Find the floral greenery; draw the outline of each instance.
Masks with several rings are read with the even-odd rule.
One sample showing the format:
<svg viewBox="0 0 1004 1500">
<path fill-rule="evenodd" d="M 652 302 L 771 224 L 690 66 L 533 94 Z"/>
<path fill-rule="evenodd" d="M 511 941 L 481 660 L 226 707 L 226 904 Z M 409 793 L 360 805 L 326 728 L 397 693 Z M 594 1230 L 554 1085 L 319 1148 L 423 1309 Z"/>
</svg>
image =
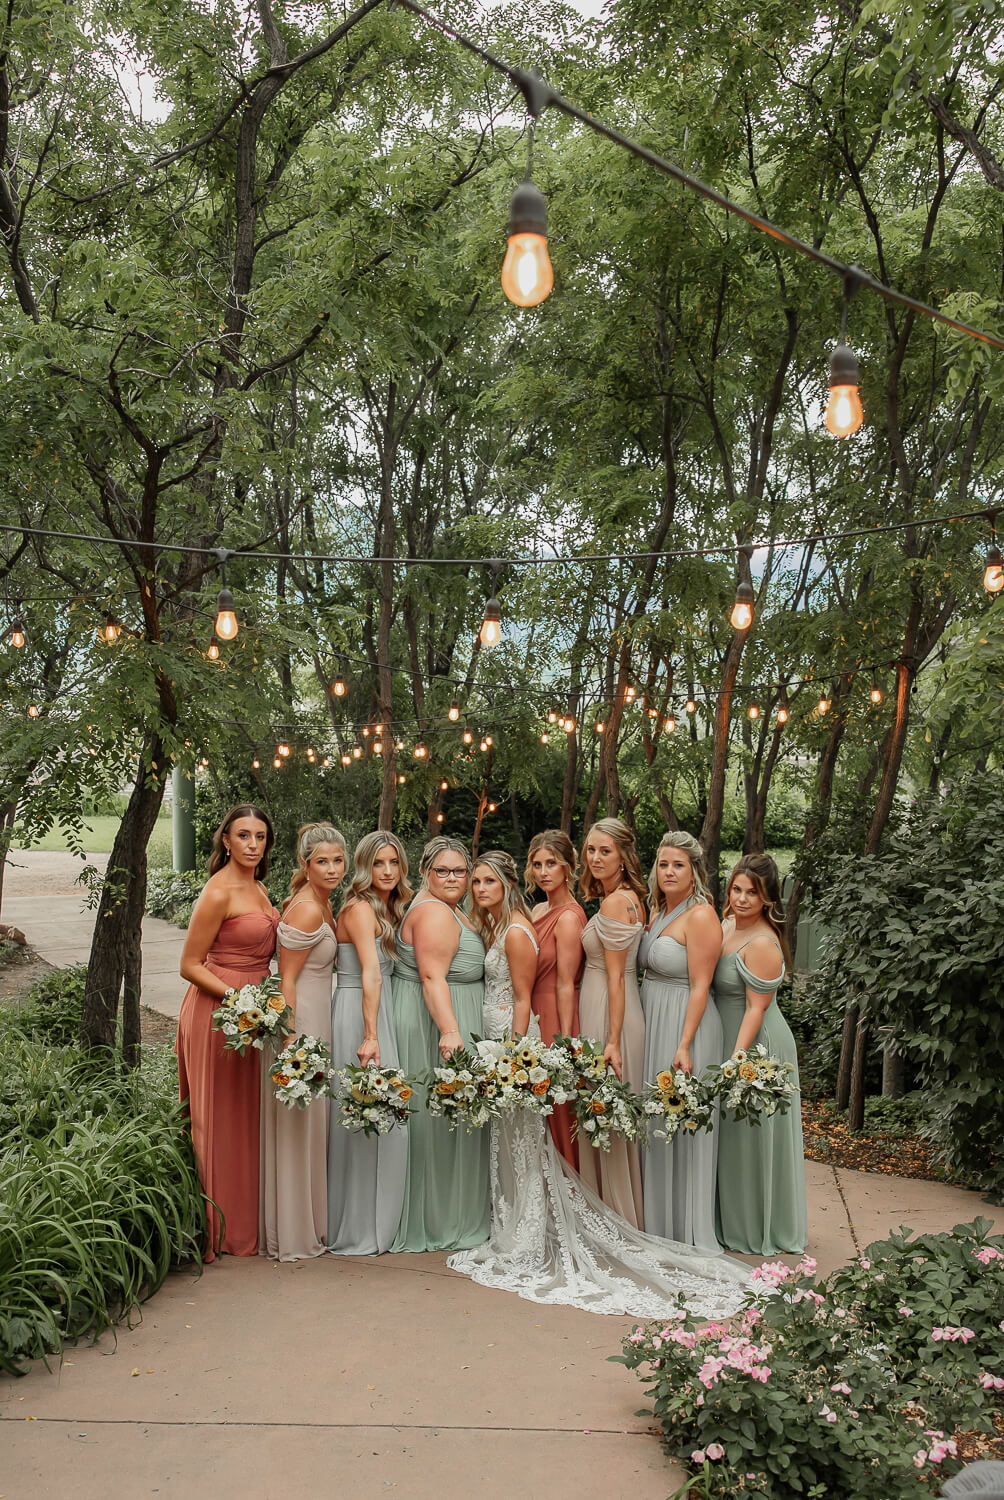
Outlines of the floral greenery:
<svg viewBox="0 0 1004 1500">
<path fill-rule="evenodd" d="M 196 872 L 176 872 L 170 869 L 153 870 L 148 876 L 146 906 L 149 915 L 166 920 L 181 928 L 187 928 L 191 915 L 191 911 L 205 883 L 206 875 Z"/>
<path fill-rule="evenodd" d="M 971 1177 L 1000 1201 L 1004 1192 L 1004 1096 L 999 1081 L 1004 1072 L 1004 887 L 999 876 L 1004 853 L 1004 834 L 993 812 L 1004 798 L 1004 772 L 994 771 L 959 779 L 946 800 L 935 796 L 918 799 L 887 836 L 880 856 L 856 859 L 852 874 L 845 862 L 818 904 L 818 916 L 828 930 L 825 965 L 813 994 L 822 1010 L 841 1015 L 849 996 L 859 996 L 877 1032 L 903 1053 L 919 1085 L 932 1101 L 932 1117 L 926 1129 L 947 1168 Z"/>
<path fill-rule="evenodd" d="M 0 1370 L 20 1374 L 24 1361 L 57 1353 L 65 1342 L 104 1331 L 159 1288 L 173 1262 L 200 1258 L 205 1219 L 204 1205 L 189 1137 L 178 1106 L 176 1061 L 168 1048 L 146 1048 L 138 1072 L 88 1057 L 69 1046 L 50 1045 L 24 1025 L 23 1013 L 11 1011 L 0 1036 L 0 1210 Z"/>
<path fill-rule="evenodd" d="M 710 1324 L 700 1329 L 689 1314 L 633 1330 L 614 1359 L 638 1371 L 654 1404 L 668 1452 L 690 1460 L 705 1495 L 740 1500 L 836 1495 L 873 1500 L 929 1495 L 932 1477 L 955 1467 L 951 1432 L 958 1426 L 990 1430 L 990 1402 L 1004 1384 L 1004 1237 L 990 1238 L 991 1222 L 981 1218 L 947 1233 L 911 1237 L 907 1228 L 869 1246 L 860 1260 L 817 1282 L 811 1258 L 792 1270 L 780 1262 L 753 1272 L 759 1289 L 732 1325 Z"/>
<path fill-rule="evenodd" d="M 86 965 L 78 964 L 50 971 L 32 985 L 24 1001 L 5 1016 L 5 1027 L 15 1027 L 23 1034 L 57 1046 L 70 1045 L 76 1041 L 80 1030 L 86 969 Z"/>
</svg>

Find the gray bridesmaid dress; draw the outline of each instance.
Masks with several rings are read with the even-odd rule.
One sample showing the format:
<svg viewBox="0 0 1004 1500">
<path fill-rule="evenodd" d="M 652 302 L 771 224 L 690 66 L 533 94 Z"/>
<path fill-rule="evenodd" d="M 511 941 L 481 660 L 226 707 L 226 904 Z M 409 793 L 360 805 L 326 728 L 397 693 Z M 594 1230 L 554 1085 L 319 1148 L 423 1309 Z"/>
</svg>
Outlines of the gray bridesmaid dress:
<svg viewBox="0 0 1004 1500">
<path fill-rule="evenodd" d="M 377 1254 L 389 1251 L 398 1228 L 404 1195 L 408 1148 L 406 1127 L 397 1126 L 384 1136 L 368 1136 L 341 1126 L 337 1108 L 332 1109 L 328 1148 L 328 1247 L 333 1253 L 350 1255 Z M 336 985 L 332 998 L 332 1051 L 335 1067 L 358 1063 L 357 1052 L 364 1038 L 362 968 L 356 947 L 349 941 L 339 943 Z M 381 976 L 381 994 L 377 1025 L 381 1070 L 392 1071 L 399 1067 L 391 994 L 393 959 L 377 944 Z"/>
<path fill-rule="evenodd" d="M 715 1199 L 718 1144 L 718 1108 L 715 1104 L 713 1131 L 688 1135 L 681 1133 L 672 1141 L 655 1139 L 649 1126 L 649 1146 L 642 1159 L 646 1232 L 692 1245 L 711 1255 L 723 1252 L 715 1230 Z M 638 961 L 646 973 L 639 990 L 645 1018 L 644 1083 L 654 1083 L 659 1072 L 670 1068 L 680 1042 L 690 995 L 687 948 L 664 930 L 697 900 L 692 896 L 655 920 L 642 938 Z M 690 1050 L 695 1076 L 723 1059 L 723 1028 L 712 990 Z"/>
</svg>

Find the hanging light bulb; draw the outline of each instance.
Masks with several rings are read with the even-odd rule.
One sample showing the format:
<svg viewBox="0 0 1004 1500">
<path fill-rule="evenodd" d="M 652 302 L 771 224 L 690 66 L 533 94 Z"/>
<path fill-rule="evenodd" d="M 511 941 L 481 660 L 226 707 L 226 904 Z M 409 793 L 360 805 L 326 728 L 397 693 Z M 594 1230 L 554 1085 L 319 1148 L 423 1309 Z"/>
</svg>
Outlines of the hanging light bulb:
<svg viewBox="0 0 1004 1500">
<path fill-rule="evenodd" d="M 595 725 L 595 732 L 598 734 L 603 734 L 605 731 L 605 723 L 602 721 L 597 721 Z"/>
<path fill-rule="evenodd" d="M 870 692 L 870 699 L 873 704 L 877 705 L 881 703 L 884 695 L 882 690 L 877 683 L 873 683 Z"/>
<path fill-rule="evenodd" d="M 337 674 L 332 687 L 332 693 L 339 698 L 345 696 L 347 690 L 345 681 L 341 674 Z"/>
<path fill-rule="evenodd" d="M 549 734 L 545 731 L 540 734 L 540 742 L 545 745 L 549 742 Z"/>
<path fill-rule="evenodd" d="M 564 729 L 566 723 L 565 716 L 562 715 L 557 718 L 557 726 L 562 729 Z"/>
<path fill-rule="evenodd" d="M 497 581 L 502 565 L 500 561 L 494 560 L 488 565 L 492 576 L 491 593 L 486 602 L 484 616 L 479 635 L 479 640 L 482 647 L 490 649 L 499 644 L 502 638 L 500 605 L 496 595 Z"/>
<path fill-rule="evenodd" d="M 985 566 L 983 577 L 983 586 L 990 594 L 998 594 L 1004 587 L 1004 560 L 998 546 L 994 543 L 987 550 Z"/>
<path fill-rule="evenodd" d="M 531 307 L 537 305 L 549 295 L 553 285 L 553 270 L 549 259 L 547 239 L 547 203 L 543 195 L 529 179 L 529 175 L 517 188 L 511 197 L 507 247 L 501 274 L 502 287 L 507 298 L 518 307 Z"/>
<path fill-rule="evenodd" d="M 829 701 L 825 694 L 821 694 L 817 706 L 818 711 L 821 715 L 825 715 L 828 711 L 829 707 Z"/>
<path fill-rule="evenodd" d="M 676 726 L 676 718 L 671 714 L 665 719 L 664 726 L 664 732 L 667 734 L 674 733 Z"/>
<path fill-rule="evenodd" d="M 441 812 L 436 815 L 436 820 L 437 824 L 442 824 L 444 821 L 444 814 Z"/>
<path fill-rule="evenodd" d="M 252 761 L 252 768 L 256 770 L 260 769 L 260 761 L 256 756 Z"/>
<path fill-rule="evenodd" d="M 750 582 L 740 578 L 737 584 L 735 600 L 729 619 L 734 630 L 739 631 L 748 630 L 752 624 L 754 615 L 754 593 Z M 738 548 L 740 557 L 744 557 L 748 568 L 753 551 L 752 544 L 744 543 Z"/>
<path fill-rule="evenodd" d="M 462 736 L 464 744 L 471 745 L 474 737 L 472 732 L 469 728 L 465 728 Z"/>
<path fill-rule="evenodd" d="M 685 705 L 685 712 L 689 715 L 696 713 L 696 701 L 689 697 Z"/>
<path fill-rule="evenodd" d="M 350 765 L 352 757 L 348 752 L 342 754 L 340 758 L 343 766 L 346 767 Z"/>
<path fill-rule="evenodd" d="M 572 734 L 575 732 L 576 722 L 573 716 L 567 716 L 564 722 L 564 727 L 566 734 Z"/>
<path fill-rule="evenodd" d="M 325 769 L 330 766 L 330 757 L 326 756 L 322 760 L 322 765 Z"/>
<path fill-rule="evenodd" d="M 658 717 L 658 710 L 654 706 L 650 706 L 647 710 L 647 714 L 650 719 L 654 719 Z"/>
<path fill-rule="evenodd" d="M 406 782 L 406 775 L 401 773 L 398 777 L 398 784 L 403 786 Z"/>
<path fill-rule="evenodd" d="M 440 790 L 444 792 L 448 790 L 449 785 L 448 781 L 444 779 L 440 784 Z"/>
<path fill-rule="evenodd" d="M 25 646 L 26 636 L 22 625 L 20 621 L 15 621 L 11 627 L 11 645 L 19 649 Z"/>
<path fill-rule="evenodd" d="M 414 746 L 413 754 L 415 759 L 422 759 L 426 757 L 427 753 L 426 747 L 420 742 Z"/>
<path fill-rule="evenodd" d="M 632 684 L 627 684 L 624 689 L 624 701 L 627 703 L 633 703 L 636 696 L 636 689 Z"/>
<path fill-rule="evenodd" d="M 220 656 L 219 647 L 214 637 L 207 651 L 207 658 L 212 661 L 217 661 Z"/>
<path fill-rule="evenodd" d="M 280 769 L 282 765 L 282 761 L 278 756 L 273 759 L 273 765 L 275 769 Z"/>
<path fill-rule="evenodd" d="M 217 607 L 217 614 L 215 622 L 215 632 L 220 640 L 227 641 L 234 639 L 238 633 L 238 624 L 235 611 L 235 604 L 232 592 L 226 588 L 222 588 L 218 594 Z"/>
<path fill-rule="evenodd" d="M 748 707 L 747 711 L 747 715 L 750 720 L 757 720 L 761 712 L 759 706 L 756 702 L 751 702 Z"/>
<path fill-rule="evenodd" d="M 354 759 L 361 759 L 363 752 L 362 747 L 357 744 L 353 746 L 352 755 Z"/>
<path fill-rule="evenodd" d="M 313 763 L 316 758 L 314 748 L 307 746 L 306 755 L 309 762 Z"/>
<path fill-rule="evenodd" d="M 490 747 L 493 745 L 493 738 L 491 734 L 487 734 L 485 737 L 486 744 Z"/>
<path fill-rule="evenodd" d="M 114 644 L 121 633 L 121 627 L 112 615 L 108 613 L 104 624 L 98 627 L 97 632 L 99 639 L 107 644 Z"/>
<path fill-rule="evenodd" d="M 404 748 L 404 743 L 403 739 L 399 738 L 395 741 L 395 750 L 401 752 Z"/>
<path fill-rule="evenodd" d="M 370 733 L 370 729 L 369 724 L 362 726 L 361 733 L 364 738 L 368 737 Z"/>
<path fill-rule="evenodd" d="M 831 353 L 829 361 L 829 392 L 825 415 L 825 427 L 834 436 L 840 438 L 852 435 L 859 430 L 863 422 L 863 411 L 858 386 L 859 378 L 857 357 L 845 343 L 840 342 Z"/>
<path fill-rule="evenodd" d="M 382 739 L 375 739 L 373 747 L 373 753 L 376 755 L 383 755 L 383 743 Z"/>
<path fill-rule="evenodd" d="M 786 703 L 782 702 L 778 708 L 776 716 L 777 722 L 782 725 L 788 721 L 789 715 L 789 710 Z"/>
<path fill-rule="evenodd" d="M 288 758 L 291 753 L 291 748 L 287 742 L 283 741 L 277 745 L 277 753 L 284 758 Z"/>
<path fill-rule="evenodd" d="M 480 744 L 480 749 L 483 754 L 489 749 L 489 745 L 487 739 L 483 738 Z"/>
<path fill-rule="evenodd" d="M 27 706 L 27 714 L 29 718 L 36 719 L 39 717 L 39 709 L 37 705 L 32 703 Z"/>
<path fill-rule="evenodd" d="M 548 722 L 552 724 L 557 723 L 557 713 L 553 709 L 548 712 Z"/>
<path fill-rule="evenodd" d="M 384 727 L 382 722 L 377 722 L 374 727 L 374 734 L 379 737 L 383 734 Z"/>
<path fill-rule="evenodd" d="M 455 699 L 451 703 L 448 712 L 448 717 L 451 722 L 455 722 L 459 720 L 460 712 L 459 705 Z"/>
<path fill-rule="evenodd" d="M 497 804 L 494 802 L 489 802 L 487 809 L 489 813 L 494 813 L 497 808 Z"/>
</svg>

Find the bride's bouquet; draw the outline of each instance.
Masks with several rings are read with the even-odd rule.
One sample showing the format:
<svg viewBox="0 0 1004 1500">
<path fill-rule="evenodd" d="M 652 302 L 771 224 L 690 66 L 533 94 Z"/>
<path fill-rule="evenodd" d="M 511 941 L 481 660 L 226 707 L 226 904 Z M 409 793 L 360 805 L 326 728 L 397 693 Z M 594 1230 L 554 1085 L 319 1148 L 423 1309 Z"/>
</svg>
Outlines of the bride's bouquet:
<svg viewBox="0 0 1004 1500">
<path fill-rule="evenodd" d="M 671 1141 L 679 1133 L 695 1134 L 699 1130 L 711 1130 L 713 1126 L 713 1108 L 718 1088 L 708 1077 L 713 1070 L 707 1069 L 699 1078 L 681 1069 L 668 1069 L 658 1073 L 655 1083 L 647 1085 L 642 1094 L 642 1107 L 647 1120 L 654 1125 L 652 1135 L 657 1139 Z"/>
<path fill-rule="evenodd" d="M 272 1064 L 271 1075 L 277 1101 L 290 1108 L 306 1109 L 316 1098 L 331 1095 L 330 1082 L 335 1073 L 329 1049 L 314 1036 L 302 1035 L 285 1045 Z"/>
<path fill-rule="evenodd" d="M 456 1048 L 442 1064 L 434 1068 L 422 1078 L 426 1091 L 426 1105 L 431 1115 L 446 1119 L 451 1130 L 463 1124 L 469 1132 L 482 1127 L 498 1115 L 499 1109 L 496 1084 L 480 1057 L 463 1048 Z"/>
<path fill-rule="evenodd" d="M 763 1044 L 758 1044 L 747 1051 L 740 1049 L 721 1064 L 706 1069 L 704 1076 L 719 1098 L 722 1106 L 737 1120 L 745 1120 L 752 1125 L 759 1124 L 762 1117 L 787 1113 L 799 1090 L 793 1079 L 794 1065 L 772 1056 Z"/>
<path fill-rule="evenodd" d="M 641 1099 L 617 1076 L 598 1043 L 589 1037 L 555 1037 L 565 1055 L 572 1088 L 571 1101 L 576 1123 L 576 1134 L 597 1149 L 608 1153 L 614 1135 L 629 1141 L 644 1139 L 645 1122 Z"/>
<path fill-rule="evenodd" d="M 566 1049 L 556 1044 L 545 1045 L 539 1037 L 524 1036 L 516 1039 L 477 1041 L 477 1055 L 484 1072 L 486 1090 L 495 1090 L 489 1096 L 503 1113 L 518 1109 L 530 1109 L 543 1116 L 552 1114 L 555 1106 L 570 1101 L 575 1095 Z"/>
<path fill-rule="evenodd" d="M 340 1123 L 349 1130 L 361 1131 L 367 1135 L 384 1135 L 398 1125 L 405 1126 L 411 1111 L 409 1104 L 414 1092 L 414 1082 L 395 1069 L 383 1069 L 374 1062 L 364 1066 L 350 1064 L 337 1071 Z"/>
<path fill-rule="evenodd" d="M 291 1008 L 287 1005 L 278 979 L 269 974 L 256 985 L 249 984 L 227 990 L 219 1007 L 212 1014 L 212 1025 L 224 1034 L 224 1048 L 243 1054 L 249 1046 L 261 1051 L 266 1041 L 278 1042 L 290 1028 L 294 1018 Z"/>
</svg>

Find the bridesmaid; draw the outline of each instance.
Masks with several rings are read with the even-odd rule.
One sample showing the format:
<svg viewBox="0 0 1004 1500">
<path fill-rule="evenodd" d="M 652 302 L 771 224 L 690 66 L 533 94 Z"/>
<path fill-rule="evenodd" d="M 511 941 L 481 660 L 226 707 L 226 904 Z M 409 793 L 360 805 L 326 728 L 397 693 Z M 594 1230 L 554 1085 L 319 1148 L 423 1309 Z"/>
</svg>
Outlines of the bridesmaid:
<svg viewBox="0 0 1004 1500">
<path fill-rule="evenodd" d="M 637 981 L 637 955 L 645 923 L 644 899 L 647 893 L 639 862 L 634 834 L 619 818 L 605 818 L 593 824 L 586 837 L 581 888 L 586 901 L 601 896 L 599 912 L 587 922 L 580 939 L 587 959 L 580 994 L 580 1026 L 583 1034 L 604 1043 L 604 1053 L 617 1075 L 638 1093 L 644 1082 L 645 1026 Z M 581 1149 L 579 1169 L 583 1181 L 613 1210 L 639 1230 L 645 1227 L 639 1145 L 615 1139 L 608 1153 Z"/>
<path fill-rule="evenodd" d="M 269 972 L 279 917 L 263 884 L 275 835 L 267 814 L 252 804 L 238 804 L 228 811 L 214 835 L 208 880 L 194 907 L 183 950 L 179 973 L 190 985 L 181 1005 L 176 1045 L 181 1103 L 187 1102 L 198 1172 L 207 1203 L 207 1263 L 219 1252 L 251 1257 L 257 1250 L 259 1210 L 260 1056 L 251 1048 L 242 1056 L 224 1049 L 222 1033 L 212 1027 L 211 1017 L 229 988 L 260 982 Z"/>
<path fill-rule="evenodd" d="M 659 1072 L 670 1068 L 700 1075 L 704 1068 L 723 1061 L 723 1028 L 710 988 L 722 943 L 722 931 L 708 887 L 703 848 L 689 833 L 669 832 L 662 838 L 649 879 L 652 917 L 639 949 L 639 961 L 645 972 L 640 991 L 645 1023 L 644 1081 L 654 1083 Z M 722 1253 L 715 1231 L 715 1185 L 718 1142 L 718 1114 L 716 1106 L 713 1131 L 664 1142 L 651 1135 L 643 1163 L 644 1205 L 646 1232 L 698 1247 L 707 1254 Z"/>
<path fill-rule="evenodd" d="M 285 1262 L 323 1254 L 327 1227 L 326 1158 L 329 1106 L 327 1099 L 317 1099 L 305 1110 L 290 1109 L 275 1100 L 270 1067 L 262 1068 L 262 1091 L 260 1253 Z M 284 996 L 295 1013 L 289 1040 L 305 1033 L 331 1047 L 330 997 L 337 944 L 330 899 L 345 873 L 346 850 L 343 835 L 329 823 L 304 824 L 297 835 L 297 867 L 277 931 L 279 967 Z"/>
<path fill-rule="evenodd" d="M 422 1075 L 460 1046 L 471 1047 L 473 1033 L 481 1034 L 485 955 L 482 940 L 459 908 L 472 871 L 471 856 L 460 842 L 445 835 L 427 842 L 420 861 L 421 888 L 401 923 L 392 992 L 400 1065 L 409 1074 Z M 408 1159 L 403 1211 L 393 1251 L 416 1251 L 470 1248 L 487 1240 L 490 1227 L 489 1130 L 451 1132 L 446 1121 L 419 1109 L 408 1125 Z"/>
<path fill-rule="evenodd" d="M 723 1025 L 726 1058 L 761 1042 L 772 1055 L 794 1064 L 797 1085 L 797 1055 L 793 1034 L 773 999 L 791 961 L 786 940 L 777 866 L 768 855 L 745 855 L 732 870 L 726 894 L 722 954 L 715 971 L 714 990 Z M 758 1126 L 729 1119 L 723 1110 L 720 1125 L 718 1180 L 719 1236 L 728 1249 L 756 1255 L 804 1251 L 807 1241 L 807 1214 L 800 1097 L 796 1097 L 788 1114 L 762 1118 Z"/>
<path fill-rule="evenodd" d="M 531 997 L 532 1012 L 539 1018 L 542 1040 L 548 1044 L 556 1034 L 575 1035 L 579 1032 L 579 985 L 584 962 L 581 939 L 587 915 L 571 891 L 578 859 L 570 838 L 562 830 L 548 830 L 532 837 L 523 878 L 528 890 L 538 888 L 546 898 L 532 909 L 532 918 L 539 946 L 535 983 Z M 576 1171 L 579 1165 L 578 1143 L 573 1137 L 573 1117 L 568 1104 L 556 1107 L 548 1122 L 556 1149 Z"/>
<path fill-rule="evenodd" d="M 335 927 L 339 944 L 337 982 L 331 1009 L 332 1049 L 335 1066 L 374 1063 L 388 1071 L 399 1067 L 391 994 L 396 933 L 413 893 L 407 880 L 408 862 L 403 846 L 393 834 L 382 830 L 367 834 L 355 848 L 353 881 Z M 336 1110 L 331 1112 L 328 1150 L 328 1249 L 338 1254 L 377 1254 L 390 1250 L 401 1216 L 407 1165 L 408 1134 L 397 1127 L 384 1136 L 369 1136 L 343 1129 Z"/>
</svg>

